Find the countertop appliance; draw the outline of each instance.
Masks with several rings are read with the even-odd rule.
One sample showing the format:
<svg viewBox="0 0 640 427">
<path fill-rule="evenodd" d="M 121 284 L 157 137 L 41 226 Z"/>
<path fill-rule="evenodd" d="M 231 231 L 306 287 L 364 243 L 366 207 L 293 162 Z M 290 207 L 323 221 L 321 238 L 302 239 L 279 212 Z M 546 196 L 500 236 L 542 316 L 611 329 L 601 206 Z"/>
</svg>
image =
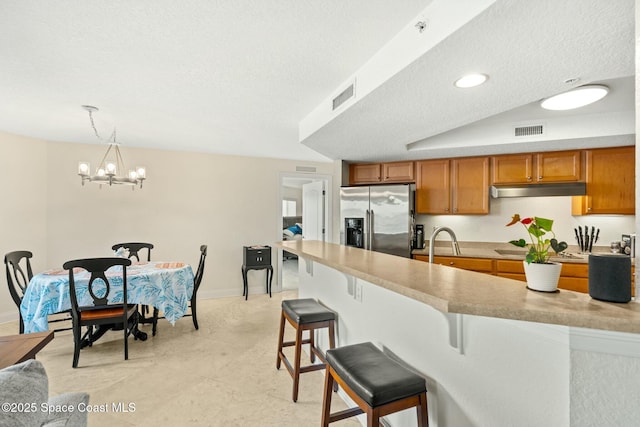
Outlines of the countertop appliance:
<svg viewBox="0 0 640 427">
<path fill-rule="evenodd" d="M 340 244 L 406 257 L 411 257 L 411 247 L 415 186 L 410 184 L 342 187 L 340 193 L 340 217 L 341 227 Z"/>
</svg>

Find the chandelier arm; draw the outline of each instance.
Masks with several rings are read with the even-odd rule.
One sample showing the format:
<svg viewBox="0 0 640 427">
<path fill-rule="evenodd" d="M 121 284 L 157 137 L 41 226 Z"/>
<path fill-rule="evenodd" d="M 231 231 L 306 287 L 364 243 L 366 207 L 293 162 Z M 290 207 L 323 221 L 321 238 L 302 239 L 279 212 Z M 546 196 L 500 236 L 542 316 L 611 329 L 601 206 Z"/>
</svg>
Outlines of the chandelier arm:
<svg viewBox="0 0 640 427">
<path fill-rule="evenodd" d="M 118 145 L 115 146 L 116 157 L 117 163 L 122 175 L 125 176 L 126 170 L 124 162 Z"/>
<path fill-rule="evenodd" d="M 104 155 L 101 161 L 98 165 L 98 168 L 102 167 L 105 171 L 106 173 L 106 166 L 105 162 L 110 151 L 112 147 L 112 144 L 109 144 L 109 146 Z"/>
</svg>

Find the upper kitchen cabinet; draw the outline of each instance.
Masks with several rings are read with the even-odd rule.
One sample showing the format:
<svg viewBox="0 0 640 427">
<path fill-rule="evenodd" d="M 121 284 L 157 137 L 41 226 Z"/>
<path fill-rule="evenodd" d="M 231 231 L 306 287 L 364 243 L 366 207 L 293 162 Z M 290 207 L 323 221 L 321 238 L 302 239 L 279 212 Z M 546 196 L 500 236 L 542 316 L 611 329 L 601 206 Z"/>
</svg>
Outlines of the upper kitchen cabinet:
<svg viewBox="0 0 640 427">
<path fill-rule="evenodd" d="M 416 212 L 422 214 L 489 214 L 489 157 L 475 157 L 470 158 L 429 160 L 416 162 Z"/>
<path fill-rule="evenodd" d="M 411 183 L 415 182 L 414 163 L 410 162 L 396 162 L 384 163 L 362 164 L 349 164 L 349 179 L 350 185 L 372 184 L 381 183 Z"/>
<path fill-rule="evenodd" d="M 572 202 L 572 215 L 599 214 L 635 214 L 635 146 L 585 150 L 585 169 L 587 196 L 574 196 Z"/>
<path fill-rule="evenodd" d="M 581 150 L 573 151 L 548 152 L 533 154 L 523 154 L 492 156 L 492 184 L 517 184 L 563 182 L 581 181 Z"/>
</svg>

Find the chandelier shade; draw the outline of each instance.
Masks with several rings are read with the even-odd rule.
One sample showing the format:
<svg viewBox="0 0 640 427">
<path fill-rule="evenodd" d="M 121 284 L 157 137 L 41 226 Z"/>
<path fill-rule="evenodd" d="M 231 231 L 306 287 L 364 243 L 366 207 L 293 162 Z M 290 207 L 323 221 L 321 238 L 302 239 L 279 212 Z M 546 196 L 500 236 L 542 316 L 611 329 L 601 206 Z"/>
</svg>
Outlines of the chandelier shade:
<svg viewBox="0 0 640 427">
<path fill-rule="evenodd" d="M 92 114 L 99 109 L 92 106 L 85 105 L 81 107 L 88 111 L 91 123 L 95 136 L 100 140 L 108 144 L 108 148 L 92 174 L 90 162 L 80 161 L 78 165 L 78 175 L 81 177 L 82 185 L 86 182 L 92 182 L 101 185 L 105 184 L 112 185 L 129 185 L 133 187 L 138 186 L 142 188 L 143 182 L 146 178 L 146 169 L 142 166 L 138 166 L 134 169 L 127 171 L 125 164 L 120 151 L 120 145 L 116 140 L 116 135 L 115 128 L 108 141 L 101 138 L 95 126 Z"/>
</svg>

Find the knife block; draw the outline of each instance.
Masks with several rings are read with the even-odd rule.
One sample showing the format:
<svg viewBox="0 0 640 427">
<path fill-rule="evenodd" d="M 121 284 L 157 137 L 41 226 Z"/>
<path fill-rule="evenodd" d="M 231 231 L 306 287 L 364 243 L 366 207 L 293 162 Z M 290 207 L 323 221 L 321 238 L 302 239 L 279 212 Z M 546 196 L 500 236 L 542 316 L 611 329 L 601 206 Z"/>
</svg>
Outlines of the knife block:
<svg viewBox="0 0 640 427">
<path fill-rule="evenodd" d="M 588 279 L 589 293 L 592 298 L 604 301 L 625 303 L 631 301 L 631 257 L 620 254 L 591 254 L 589 257 L 589 270 Z"/>
</svg>

